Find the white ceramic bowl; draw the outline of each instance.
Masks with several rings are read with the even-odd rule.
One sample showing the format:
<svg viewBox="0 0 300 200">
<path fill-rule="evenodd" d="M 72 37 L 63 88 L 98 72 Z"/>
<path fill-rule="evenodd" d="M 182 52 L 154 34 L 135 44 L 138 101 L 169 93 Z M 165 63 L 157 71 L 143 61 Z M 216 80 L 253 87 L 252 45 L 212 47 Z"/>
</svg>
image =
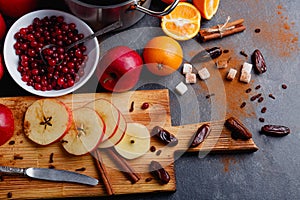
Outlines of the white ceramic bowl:
<svg viewBox="0 0 300 200">
<path fill-rule="evenodd" d="M 85 84 L 90 78 L 93 74 L 97 66 L 99 59 L 99 46 L 97 38 L 92 39 L 84 43 L 88 50 L 84 53 L 88 55 L 88 57 L 84 71 L 84 76 L 81 77 L 79 81 L 74 84 L 74 86 L 65 89 L 45 91 L 35 90 L 32 86 L 28 86 L 25 82 L 21 80 L 21 74 L 17 70 L 19 60 L 19 56 L 15 52 L 14 45 L 16 41 L 14 38 L 14 34 L 18 32 L 20 28 L 24 28 L 31 24 L 32 24 L 34 18 L 38 17 L 40 19 L 46 16 L 63 16 L 67 24 L 72 22 L 76 24 L 77 29 L 79 33 L 83 33 L 85 37 L 93 33 L 93 30 L 84 22 L 80 19 L 68 13 L 60 11 L 54 10 L 39 10 L 27 14 L 18 19 L 10 28 L 5 39 L 3 52 L 4 54 L 4 59 L 7 69 L 11 76 L 17 84 L 27 91 L 31 93 L 39 96 L 48 97 L 56 97 L 71 93 L 73 92 Z"/>
</svg>

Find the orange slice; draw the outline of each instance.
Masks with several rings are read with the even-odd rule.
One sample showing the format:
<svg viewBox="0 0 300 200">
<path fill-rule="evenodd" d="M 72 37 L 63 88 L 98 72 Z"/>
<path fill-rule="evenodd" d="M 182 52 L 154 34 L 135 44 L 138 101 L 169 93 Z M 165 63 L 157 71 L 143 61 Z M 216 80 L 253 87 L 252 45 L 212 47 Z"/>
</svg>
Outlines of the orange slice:
<svg viewBox="0 0 300 200">
<path fill-rule="evenodd" d="M 210 20 L 216 13 L 218 9 L 219 5 L 219 0 L 193 0 L 193 3 L 198 10 L 200 11 L 201 15 L 204 19 Z"/>
<path fill-rule="evenodd" d="M 200 13 L 197 8 L 193 5 L 189 3 L 185 2 L 179 2 L 175 9 L 169 14 L 163 17 L 162 18 L 161 22 L 161 26 L 166 35 L 167 35 L 177 40 L 187 40 L 192 38 L 197 35 L 200 29 L 200 25 L 201 17 Z"/>
</svg>

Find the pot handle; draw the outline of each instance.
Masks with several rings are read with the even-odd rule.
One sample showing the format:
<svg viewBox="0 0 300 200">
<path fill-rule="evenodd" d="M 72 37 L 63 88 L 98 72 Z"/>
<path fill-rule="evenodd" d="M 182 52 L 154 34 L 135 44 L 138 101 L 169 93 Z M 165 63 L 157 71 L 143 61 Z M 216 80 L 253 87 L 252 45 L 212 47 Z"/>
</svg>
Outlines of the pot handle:
<svg viewBox="0 0 300 200">
<path fill-rule="evenodd" d="M 169 6 L 167 10 L 162 11 L 158 12 L 159 11 L 153 11 L 146 8 L 142 6 L 138 5 L 137 1 L 135 1 L 134 9 L 135 9 L 146 14 L 158 17 L 164 16 L 168 14 L 173 11 L 178 4 L 180 0 L 174 0 L 172 4 Z"/>
</svg>

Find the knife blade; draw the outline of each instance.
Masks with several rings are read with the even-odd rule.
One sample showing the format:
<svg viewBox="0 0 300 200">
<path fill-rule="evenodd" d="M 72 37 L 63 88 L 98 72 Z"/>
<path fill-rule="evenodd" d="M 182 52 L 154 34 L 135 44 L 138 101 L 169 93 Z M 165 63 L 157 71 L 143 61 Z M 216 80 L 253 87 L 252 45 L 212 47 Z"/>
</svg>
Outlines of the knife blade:
<svg viewBox="0 0 300 200">
<path fill-rule="evenodd" d="M 98 180 L 89 176 L 82 174 L 70 171 L 65 170 L 61 170 L 44 168 L 32 168 L 34 167 L 26 168 L 20 168 L 4 166 L 0 166 L 0 174 L 3 175 L 18 175 L 30 177 L 36 179 L 46 180 L 51 181 L 66 182 L 70 182 L 83 184 L 90 185 L 94 186 L 98 184 Z"/>
</svg>

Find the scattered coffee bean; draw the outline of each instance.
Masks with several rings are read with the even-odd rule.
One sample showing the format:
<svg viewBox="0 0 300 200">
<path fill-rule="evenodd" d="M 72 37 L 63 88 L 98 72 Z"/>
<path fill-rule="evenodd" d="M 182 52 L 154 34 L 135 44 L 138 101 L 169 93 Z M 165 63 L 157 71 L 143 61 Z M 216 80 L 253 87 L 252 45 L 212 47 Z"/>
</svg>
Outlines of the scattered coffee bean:
<svg viewBox="0 0 300 200">
<path fill-rule="evenodd" d="M 277 137 L 288 135 L 290 133 L 290 129 L 288 127 L 280 125 L 266 125 L 262 127 L 261 130 L 262 133 L 269 136 L 279 136 Z"/>
<path fill-rule="evenodd" d="M 274 97 L 273 94 L 269 94 L 268 96 L 273 99 L 275 99 L 275 95 Z"/>
<path fill-rule="evenodd" d="M 258 85 L 254 88 L 257 90 L 261 88 L 261 85 Z"/>
<path fill-rule="evenodd" d="M 80 168 L 74 170 L 76 171 L 85 171 L 87 169 L 84 167 Z"/>
<path fill-rule="evenodd" d="M 225 125 L 230 131 L 231 129 L 231 137 L 234 139 L 238 139 L 247 140 L 253 137 L 251 133 L 241 121 L 234 117 L 230 117 L 225 121 Z"/>
<path fill-rule="evenodd" d="M 144 110 L 149 108 L 149 103 L 145 102 L 144 102 L 141 107 L 141 109 L 143 109 Z"/>
<path fill-rule="evenodd" d="M 156 151 L 156 147 L 155 146 L 151 146 L 150 149 L 151 152 L 155 152 Z"/>
<path fill-rule="evenodd" d="M 190 147 L 192 148 L 196 147 L 201 144 L 204 140 L 209 134 L 211 130 L 210 125 L 208 124 L 202 124 L 204 125 L 200 126 L 194 135 L 192 139 L 192 141 Z"/>
<path fill-rule="evenodd" d="M 129 111 L 129 112 L 133 112 L 134 110 L 134 101 L 132 101 L 131 104 Z"/>
<path fill-rule="evenodd" d="M 260 97 L 261 97 L 262 93 L 258 93 L 260 94 L 255 95 L 250 98 L 251 101 L 254 101 Z"/>
<path fill-rule="evenodd" d="M 158 126 L 156 126 L 152 129 L 151 134 L 151 136 L 155 136 L 156 137 L 165 144 L 169 146 L 174 146 L 178 144 L 178 139 L 172 134 L 166 130 Z"/>
<path fill-rule="evenodd" d="M 162 152 L 162 150 L 158 150 L 156 153 L 157 157 L 158 155 L 159 157 Z"/>
<path fill-rule="evenodd" d="M 240 106 L 240 108 L 244 108 L 246 106 L 246 102 L 243 102 Z"/>
<path fill-rule="evenodd" d="M 255 29 L 255 33 L 260 33 L 261 29 L 257 28 Z"/>
<path fill-rule="evenodd" d="M 13 140 L 8 143 L 10 145 L 14 145 L 15 144 L 15 140 L 14 142 Z"/>
<path fill-rule="evenodd" d="M 258 100 L 259 104 L 260 103 L 265 99 L 262 97 L 260 97 Z"/>
<path fill-rule="evenodd" d="M 246 93 L 250 93 L 252 90 L 253 89 L 249 88 L 246 90 Z"/>
<path fill-rule="evenodd" d="M 265 123 L 265 119 L 263 118 L 259 118 L 259 121 L 263 123 L 264 121 Z"/>
<path fill-rule="evenodd" d="M 7 194 L 7 198 L 12 198 L 12 192 L 8 192 Z"/>
<path fill-rule="evenodd" d="M 245 57 L 249 57 L 248 56 L 243 49 L 241 52 L 240 50 L 240 54 Z"/>
<path fill-rule="evenodd" d="M 150 167 L 150 172 L 152 173 L 154 177 L 161 181 L 162 184 L 165 184 L 169 183 L 170 180 L 170 176 L 166 170 L 162 167 L 160 163 L 156 161 L 152 161 L 150 164 L 149 169 Z"/>
<path fill-rule="evenodd" d="M 149 182 L 153 179 L 150 177 L 149 177 L 145 179 L 145 182 Z"/>
<path fill-rule="evenodd" d="M 52 153 L 50 154 L 49 163 L 53 163 L 54 162 L 53 159 L 54 153 Z"/>
<path fill-rule="evenodd" d="M 51 169 L 55 169 L 55 166 L 53 165 L 49 165 L 48 168 Z"/>
<path fill-rule="evenodd" d="M 227 60 L 227 63 L 229 63 L 232 58 L 233 57 L 229 57 Z"/>
<path fill-rule="evenodd" d="M 265 108 L 264 106 L 261 110 L 261 113 L 265 113 L 267 110 L 266 106 Z"/>
<path fill-rule="evenodd" d="M 213 93 L 211 94 L 206 95 L 206 99 L 208 99 L 213 96 L 215 96 L 215 94 Z"/>
<path fill-rule="evenodd" d="M 256 49 L 253 53 L 251 57 L 254 69 L 254 70 L 257 74 L 261 74 L 267 71 L 267 69 L 266 65 L 265 60 L 261 52 L 259 51 L 261 50 Z"/>
<path fill-rule="evenodd" d="M 223 50 L 223 53 L 228 53 L 229 51 L 230 50 L 227 49 Z"/>
<path fill-rule="evenodd" d="M 282 84 L 282 89 L 287 89 L 287 85 L 286 84 Z"/>
<path fill-rule="evenodd" d="M 23 160 L 23 157 L 17 154 L 14 155 L 14 160 Z"/>
</svg>

